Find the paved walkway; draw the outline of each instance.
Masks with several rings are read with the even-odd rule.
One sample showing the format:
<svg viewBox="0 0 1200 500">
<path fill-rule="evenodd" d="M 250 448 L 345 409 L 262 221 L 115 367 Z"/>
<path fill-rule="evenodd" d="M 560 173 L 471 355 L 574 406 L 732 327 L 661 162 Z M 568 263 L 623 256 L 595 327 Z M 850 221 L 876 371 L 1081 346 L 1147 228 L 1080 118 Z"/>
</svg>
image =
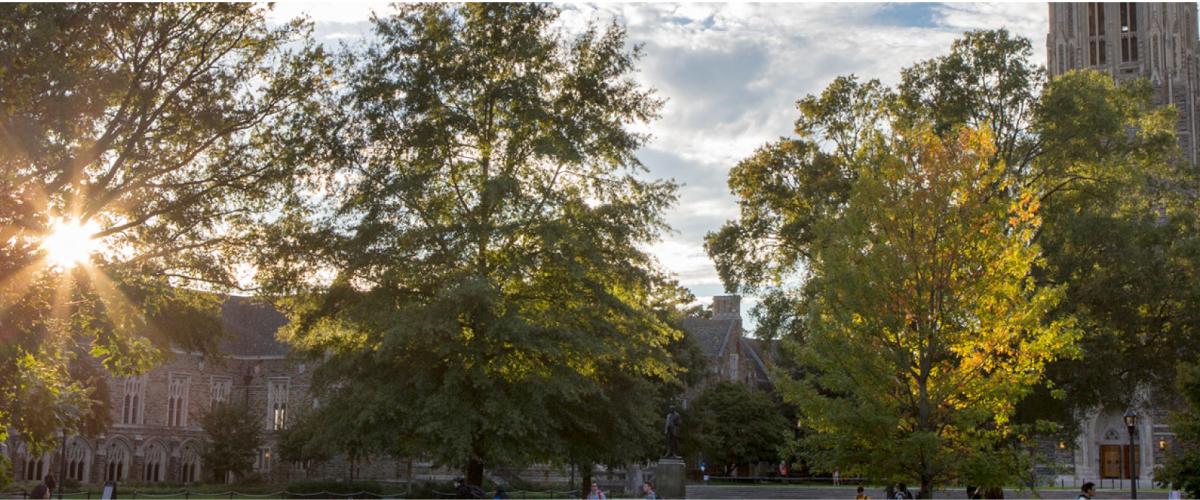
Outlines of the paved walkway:
<svg viewBox="0 0 1200 500">
<path fill-rule="evenodd" d="M 797 499 L 853 499 L 856 491 L 854 487 L 784 485 L 715 485 L 688 484 L 686 497 L 696 499 L 744 498 Z M 1056 489 L 1037 490 L 1041 498 L 1050 499 L 1075 499 L 1079 493 L 1072 490 Z M 1095 498 L 1102 499 L 1129 498 L 1128 490 L 1100 489 Z M 950 489 L 936 492 L 935 498 L 966 498 L 964 489 Z M 1160 491 L 1139 491 L 1139 499 L 1167 499 L 1167 492 Z M 1005 490 L 1005 499 L 1034 498 L 1030 491 Z M 865 492 L 873 499 L 884 499 L 884 489 L 868 487 Z"/>
</svg>

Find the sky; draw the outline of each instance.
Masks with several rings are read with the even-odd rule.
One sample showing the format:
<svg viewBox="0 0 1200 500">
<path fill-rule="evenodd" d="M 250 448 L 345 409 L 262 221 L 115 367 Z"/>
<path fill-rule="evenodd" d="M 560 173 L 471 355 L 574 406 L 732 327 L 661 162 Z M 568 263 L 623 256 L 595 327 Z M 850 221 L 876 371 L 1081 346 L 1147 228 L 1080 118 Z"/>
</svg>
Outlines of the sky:
<svg viewBox="0 0 1200 500">
<path fill-rule="evenodd" d="M 673 179 L 680 184 L 679 201 L 666 217 L 674 229 L 649 251 L 705 304 L 724 289 L 703 247 L 704 235 L 737 216 L 737 205 L 726 184 L 728 171 L 759 146 L 792 134 L 792 125 L 798 114 L 793 103 L 807 95 L 818 93 L 837 76 L 852 74 L 894 85 L 902 67 L 947 53 L 952 41 L 967 30 L 1005 28 L 1032 41 L 1034 63 L 1044 65 L 1048 12 L 1046 3 L 913 3 L 772 4 L 560 3 L 562 28 L 579 32 L 591 19 L 604 24 L 615 19 L 627 27 L 629 42 L 643 45 L 644 55 L 637 78 L 667 101 L 658 120 L 647 126 L 652 139 L 638 154 L 653 177 Z M 371 13 L 387 14 L 390 10 L 384 2 L 312 2 L 278 1 L 270 16 L 276 23 L 306 14 L 315 22 L 315 38 L 324 43 L 352 42 L 371 36 Z M 747 314 L 755 299 L 747 296 L 742 303 L 747 325 L 752 328 L 754 322 Z"/>
</svg>

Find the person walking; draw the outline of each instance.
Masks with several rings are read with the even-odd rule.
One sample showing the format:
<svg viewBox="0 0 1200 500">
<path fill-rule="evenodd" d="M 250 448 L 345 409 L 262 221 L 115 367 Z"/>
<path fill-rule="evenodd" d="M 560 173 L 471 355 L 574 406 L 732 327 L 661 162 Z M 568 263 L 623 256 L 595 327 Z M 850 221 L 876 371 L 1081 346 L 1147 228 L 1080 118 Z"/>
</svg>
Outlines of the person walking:
<svg viewBox="0 0 1200 500">
<path fill-rule="evenodd" d="M 651 481 L 645 481 L 642 486 L 642 491 L 644 496 L 644 500 L 659 500 L 659 498 L 655 493 L 653 485 Z"/>
<path fill-rule="evenodd" d="M 1091 500 L 1095 495 L 1095 484 L 1092 482 L 1087 482 L 1082 485 L 1080 496 L 1079 494 L 1076 500 Z"/>
<path fill-rule="evenodd" d="M 895 496 L 895 500 L 912 500 L 914 497 L 912 493 L 907 489 L 906 483 L 899 483 Z"/>
<path fill-rule="evenodd" d="M 32 499 L 48 499 L 52 498 L 52 493 L 56 485 L 55 477 L 51 474 L 47 474 L 39 484 L 34 488 L 29 497 Z"/>
<path fill-rule="evenodd" d="M 593 481 L 591 485 L 591 488 L 587 497 L 587 500 L 606 500 L 606 497 L 604 493 L 599 487 L 597 483 Z"/>
<path fill-rule="evenodd" d="M 836 469 L 832 472 L 832 481 L 834 486 L 840 485 L 840 471 Z"/>
</svg>

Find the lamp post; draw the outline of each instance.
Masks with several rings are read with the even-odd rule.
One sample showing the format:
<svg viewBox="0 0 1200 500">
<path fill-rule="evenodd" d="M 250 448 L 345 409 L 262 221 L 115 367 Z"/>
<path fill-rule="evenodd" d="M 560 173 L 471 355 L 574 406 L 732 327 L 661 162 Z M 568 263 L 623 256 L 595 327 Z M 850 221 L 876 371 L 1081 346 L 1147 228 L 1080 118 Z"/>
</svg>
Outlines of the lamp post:
<svg viewBox="0 0 1200 500">
<path fill-rule="evenodd" d="M 1131 498 L 1136 500 L 1137 496 L 1138 466 L 1137 454 L 1135 450 L 1135 438 L 1137 418 L 1136 412 L 1131 408 L 1124 413 L 1124 421 L 1128 431 L 1130 445 L 1129 449 L 1130 463 L 1130 467 L 1132 475 L 1131 488 Z"/>
</svg>

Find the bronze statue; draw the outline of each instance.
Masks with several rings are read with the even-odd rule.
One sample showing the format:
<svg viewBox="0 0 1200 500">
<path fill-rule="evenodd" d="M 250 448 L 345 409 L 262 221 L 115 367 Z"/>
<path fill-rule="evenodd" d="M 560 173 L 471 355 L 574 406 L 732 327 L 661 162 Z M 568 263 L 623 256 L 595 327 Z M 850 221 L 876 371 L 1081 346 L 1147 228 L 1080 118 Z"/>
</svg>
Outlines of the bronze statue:
<svg viewBox="0 0 1200 500">
<path fill-rule="evenodd" d="M 667 440 L 667 451 L 663 458 L 679 458 L 679 441 L 681 434 L 682 417 L 678 412 L 675 407 L 671 406 L 670 412 L 667 416 L 664 430 Z"/>
</svg>

